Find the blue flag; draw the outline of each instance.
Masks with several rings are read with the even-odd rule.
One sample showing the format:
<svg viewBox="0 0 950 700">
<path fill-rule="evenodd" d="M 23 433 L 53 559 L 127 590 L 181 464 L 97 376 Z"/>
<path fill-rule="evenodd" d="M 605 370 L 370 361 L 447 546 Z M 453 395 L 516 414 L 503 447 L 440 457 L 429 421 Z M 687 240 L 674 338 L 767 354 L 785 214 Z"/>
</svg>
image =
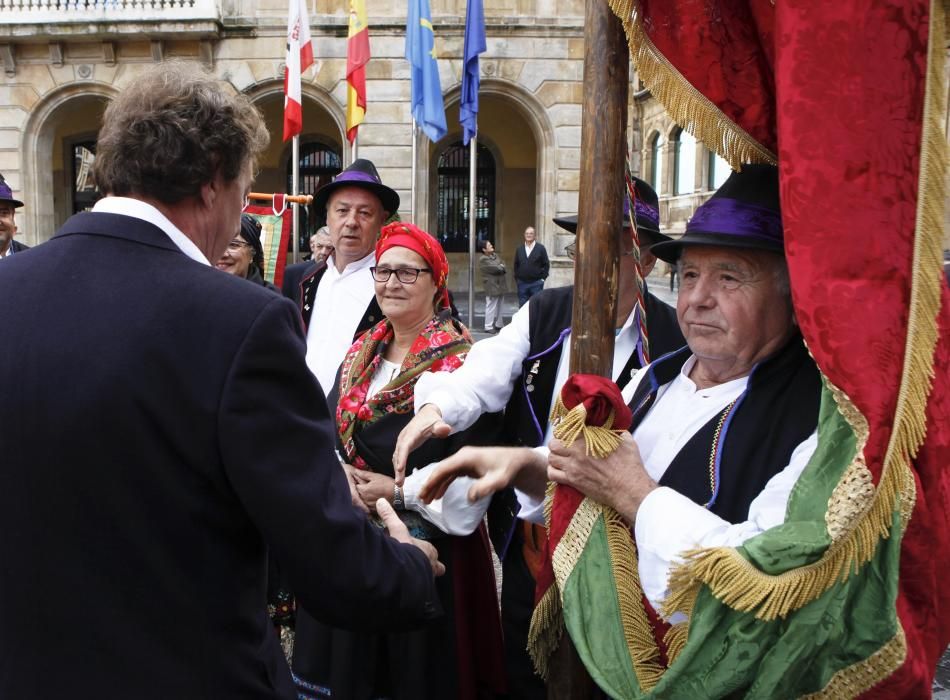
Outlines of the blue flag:
<svg viewBox="0 0 950 700">
<path fill-rule="evenodd" d="M 484 14 L 482 0 L 468 0 L 463 53 L 464 68 L 462 79 L 460 110 L 460 122 L 463 128 L 463 141 L 466 146 L 477 131 L 478 96 L 479 86 L 479 54 L 486 50 Z"/>
<path fill-rule="evenodd" d="M 409 0 L 405 50 L 405 58 L 409 61 L 411 68 L 411 101 L 413 117 L 431 141 L 436 142 L 444 136 L 447 130 L 443 100 L 436 57 L 434 47 L 434 39 L 429 0 Z"/>
</svg>

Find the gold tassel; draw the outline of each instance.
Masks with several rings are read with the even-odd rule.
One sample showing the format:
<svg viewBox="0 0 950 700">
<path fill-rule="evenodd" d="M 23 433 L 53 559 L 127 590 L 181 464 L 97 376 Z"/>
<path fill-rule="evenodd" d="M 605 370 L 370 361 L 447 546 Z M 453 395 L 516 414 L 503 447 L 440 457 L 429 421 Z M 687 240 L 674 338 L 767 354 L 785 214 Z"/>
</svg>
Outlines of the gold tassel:
<svg viewBox="0 0 950 700">
<path fill-rule="evenodd" d="M 557 648 L 563 633 L 564 623 L 560 600 L 556 582 L 549 587 L 533 611 L 529 629 L 527 648 L 536 671 L 546 681 L 550 669 L 549 665 L 551 656 Z"/>
<path fill-rule="evenodd" d="M 626 429 L 613 429 L 615 417 L 615 411 L 611 411 L 604 426 L 590 426 L 586 424 L 587 412 L 583 404 L 579 404 L 568 411 L 559 394 L 555 400 L 555 404 L 551 414 L 551 420 L 554 425 L 553 436 L 569 447 L 580 437 L 584 437 L 586 453 L 602 460 L 618 448 Z"/>
<path fill-rule="evenodd" d="M 660 662 L 660 652 L 653 633 L 653 629 L 643 605 L 643 593 L 639 578 L 637 552 L 627 524 L 614 509 L 603 507 L 607 541 L 614 584 L 617 594 L 623 633 L 641 690 L 648 691 L 656 686 L 666 669 Z"/>
<path fill-rule="evenodd" d="M 676 123 L 691 133 L 701 142 L 724 158 L 734 170 L 741 170 L 742 163 L 764 163 L 777 164 L 777 156 L 759 143 L 747 132 L 729 118 L 714 104 L 693 86 L 655 47 L 644 29 L 642 14 L 637 4 L 631 0 L 608 0 L 611 9 L 622 23 L 628 42 L 631 57 L 639 77 L 657 100 L 661 103 Z"/>
</svg>

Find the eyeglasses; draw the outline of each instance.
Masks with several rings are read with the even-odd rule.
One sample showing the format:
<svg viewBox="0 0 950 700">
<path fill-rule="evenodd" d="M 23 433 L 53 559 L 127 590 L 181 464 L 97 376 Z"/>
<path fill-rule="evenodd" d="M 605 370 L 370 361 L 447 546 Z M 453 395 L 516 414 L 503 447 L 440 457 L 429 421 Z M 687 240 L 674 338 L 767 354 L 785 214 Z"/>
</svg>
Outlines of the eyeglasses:
<svg viewBox="0 0 950 700">
<path fill-rule="evenodd" d="M 250 248 L 251 245 L 243 241 L 236 239 L 232 239 L 228 244 L 227 249 L 232 252 L 236 252 L 245 247 Z"/>
<path fill-rule="evenodd" d="M 384 283 L 388 282 L 394 272 L 397 279 L 401 284 L 412 284 L 416 282 L 420 274 L 424 272 L 431 272 L 431 269 L 425 268 L 401 268 L 371 267 L 370 270 L 375 282 Z"/>
</svg>

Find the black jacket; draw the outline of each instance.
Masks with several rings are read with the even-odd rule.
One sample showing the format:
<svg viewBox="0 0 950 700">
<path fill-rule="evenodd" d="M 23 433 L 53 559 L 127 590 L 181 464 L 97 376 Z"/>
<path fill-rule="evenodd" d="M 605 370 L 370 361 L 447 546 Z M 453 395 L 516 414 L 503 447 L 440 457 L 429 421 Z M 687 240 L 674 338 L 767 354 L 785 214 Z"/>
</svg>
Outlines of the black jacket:
<svg viewBox="0 0 950 700">
<path fill-rule="evenodd" d="M 525 282 L 532 282 L 546 279 L 549 274 L 550 265 L 548 255 L 544 246 L 536 241 L 530 256 L 526 256 L 524 244 L 519 244 L 516 250 L 514 261 L 514 275 L 516 279 Z"/>
<path fill-rule="evenodd" d="M 317 263 L 313 261 L 307 261 L 290 265 L 285 268 L 282 284 L 283 295 L 295 303 L 300 313 L 305 330 L 309 328 L 313 310 L 313 306 L 319 282 L 327 268 L 326 262 Z M 374 295 L 357 327 L 353 341 L 382 319 L 383 315 Z"/>
<path fill-rule="evenodd" d="M 300 603 L 314 615 L 335 625 L 411 625 L 431 616 L 437 607 L 429 563 L 419 551 L 388 538 L 352 508 L 347 484 L 333 451 L 335 437 L 323 394 L 305 363 L 305 345 L 294 306 L 268 290 L 189 259 L 156 226 L 116 214 L 84 213 L 72 217 L 54 238 L 27 254 L 4 260 L 0 280 L 0 318 L 5 347 L 18 361 L 0 366 L 0 561 L 0 698 L 77 698 L 132 697 L 140 699 L 297 698 L 290 673 L 265 608 L 265 552 L 270 547 L 286 569 Z"/>
</svg>

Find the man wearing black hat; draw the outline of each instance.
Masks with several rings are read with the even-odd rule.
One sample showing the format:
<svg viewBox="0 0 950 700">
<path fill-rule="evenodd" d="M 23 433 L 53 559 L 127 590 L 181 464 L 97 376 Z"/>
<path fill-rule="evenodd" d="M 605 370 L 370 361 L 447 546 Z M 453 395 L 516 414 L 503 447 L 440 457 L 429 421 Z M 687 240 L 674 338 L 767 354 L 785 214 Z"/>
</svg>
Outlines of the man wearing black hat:
<svg viewBox="0 0 950 700">
<path fill-rule="evenodd" d="M 574 286 L 546 289 L 531 298 L 496 337 L 476 343 L 466 361 L 467 371 L 443 375 L 424 374 L 416 386 L 416 417 L 401 433 L 394 457 L 397 467 L 414 446 L 434 433 L 461 430 L 475 421 L 481 413 L 505 409 L 505 422 L 510 444 L 532 447 L 546 445 L 552 437 L 548 421 L 554 398 L 568 377 Z M 544 530 L 518 519 L 507 546 L 502 545 L 503 571 L 502 607 L 509 681 L 514 698 L 544 698 L 545 686 L 535 674 L 525 649 L 534 596 L 534 572 L 527 562 L 536 560 L 544 544 Z M 642 363 L 645 347 L 635 315 L 637 292 L 636 269 L 630 225 L 631 211 L 629 198 L 624 202 L 616 334 L 612 377 L 623 387 Z M 670 239 L 659 231 L 658 197 L 650 186 L 635 177 L 635 196 L 632 212 L 641 244 L 641 269 L 646 278 L 656 262 L 651 247 Z M 685 345 L 674 310 L 646 290 L 645 301 L 649 356 L 658 357 Z M 568 231 L 577 232 L 577 216 L 554 218 L 555 223 Z"/>
<path fill-rule="evenodd" d="M 398 210 L 400 199 L 396 192 L 382 183 L 373 162 L 359 158 L 315 194 L 313 205 L 318 211 L 325 209 L 333 252 L 324 264 L 312 261 L 290 266 L 286 269 L 283 284 L 283 294 L 298 304 L 307 332 L 307 363 L 326 393 L 330 393 L 340 364 L 356 337 L 380 320 L 382 314 L 374 296 L 374 284 L 370 269 L 375 263 L 375 244 L 383 223 Z"/>
<path fill-rule="evenodd" d="M 639 559 L 638 571 L 644 597 L 657 612 L 668 596 L 671 570 L 688 550 L 738 546 L 748 539 L 783 522 L 791 492 L 816 448 L 821 378 L 795 323 L 784 254 L 776 167 L 745 165 L 696 211 L 681 239 L 656 244 L 652 250 L 660 259 L 677 264 L 681 281 L 676 313 L 688 346 L 655 360 L 629 382 L 622 393 L 633 413 L 631 432 L 616 451 L 603 460 L 587 456 L 582 440 L 567 448 L 555 439 L 548 455 L 524 450 L 448 459 L 428 481 L 433 486 L 457 474 L 486 475 L 469 493 L 479 498 L 512 482 L 522 489 L 523 514 L 539 522 L 547 479 L 573 487 L 592 500 L 611 506 L 632 526 Z M 666 623 L 657 615 L 650 617 L 658 639 Z"/>
<path fill-rule="evenodd" d="M 23 202 L 13 198 L 12 190 L 0 174 L 0 259 L 14 254 L 19 251 L 25 250 L 29 247 L 13 239 L 17 231 L 15 220 L 15 209 L 23 206 Z"/>
</svg>

